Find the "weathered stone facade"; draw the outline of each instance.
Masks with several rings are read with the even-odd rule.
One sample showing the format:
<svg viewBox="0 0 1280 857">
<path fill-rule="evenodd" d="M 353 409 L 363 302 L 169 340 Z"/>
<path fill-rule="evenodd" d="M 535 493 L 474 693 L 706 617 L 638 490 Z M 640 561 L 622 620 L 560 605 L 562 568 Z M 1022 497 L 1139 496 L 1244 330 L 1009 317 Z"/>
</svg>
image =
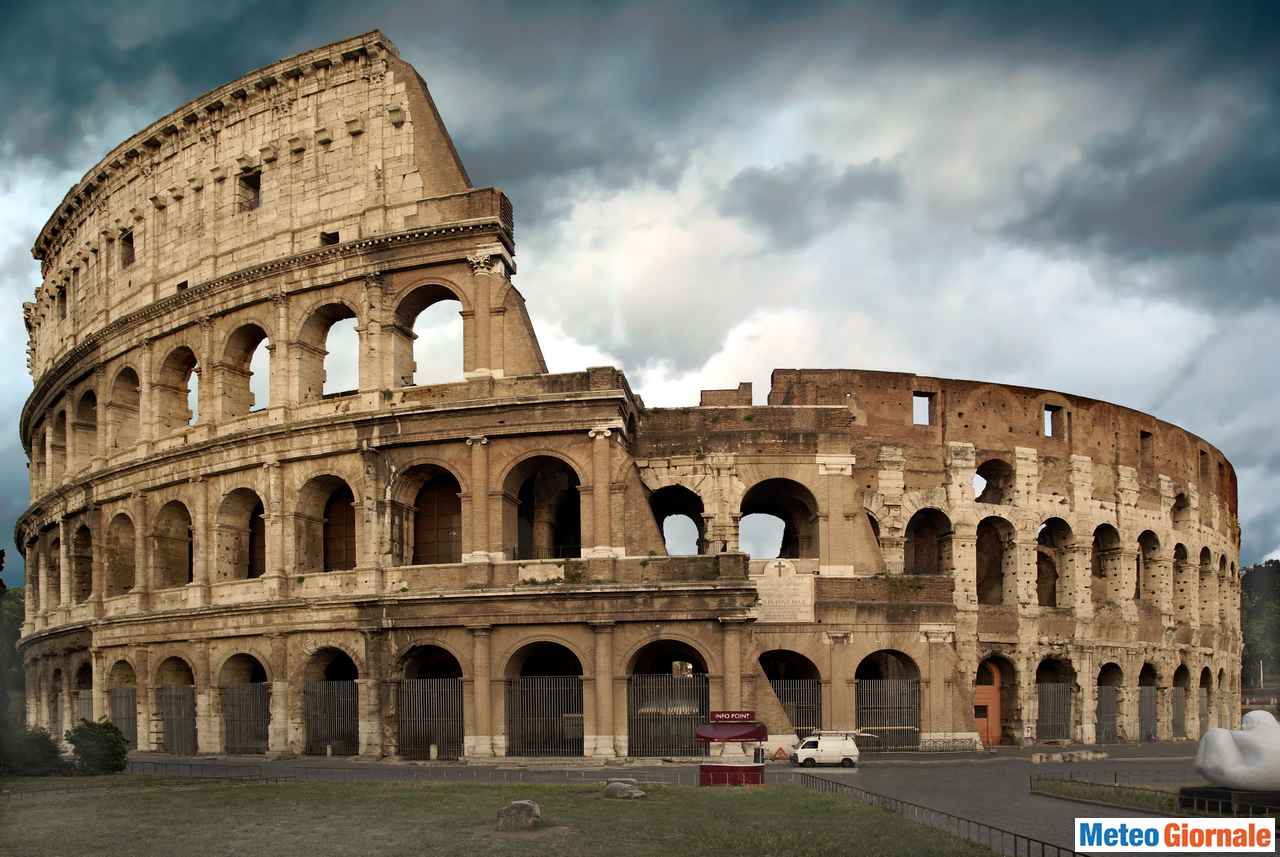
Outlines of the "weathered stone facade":
<svg viewBox="0 0 1280 857">
<path fill-rule="evenodd" d="M 224 690 L 251 682 L 269 688 L 269 731 L 260 750 L 314 750 L 304 688 L 321 679 L 355 681 L 359 754 L 396 754 L 402 742 L 401 684 L 441 676 L 460 682 L 461 751 L 472 758 L 512 753 L 513 688 L 523 676 L 580 675 L 580 752 L 601 756 L 635 754 L 633 674 L 671 674 L 674 663 L 705 677 L 705 708 L 755 708 L 779 736 L 807 725 L 849 729 L 870 715 L 856 688 L 878 680 L 914 681 L 920 740 L 1032 740 L 1047 728 L 1036 681 L 1069 686 L 1069 738 L 1095 741 L 1097 685 L 1118 684 L 1117 738 L 1138 738 L 1140 684 L 1157 687 L 1159 738 L 1211 707 L 1210 724 L 1239 711 L 1239 533 L 1234 470 L 1217 449 L 1181 429 L 1124 407 L 1041 390 L 875 371 L 776 370 L 766 406 L 753 406 L 750 386 L 705 392 L 698 408 L 647 409 L 615 368 L 549 375 L 514 275 L 513 211 L 500 190 L 472 187 L 422 81 L 376 31 L 283 60 L 195 100 L 121 144 L 72 188 L 36 240 L 44 281 L 25 310 L 34 387 L 20 424 L 31 462 L 31 504 L 15 529 L 29 571 L 23 640 L 30 722 L 57 726 L 83 714 L 113 715 L 112 691 L 135 687 L 139 748 L 178 750 L 163 721 L 160 687 L 194 687 L 196 751 L 234 750 Z M 456 300 L 463 319 L 465 381 L 414 386 L 412 322 L 423 308 Z M 341 396 L 323 394 L 326 334 L 337 321 L 355 318 L 359 339 L 359 389 Z M 780 559 L 752 561 L 738 551 L 740 518 L 757 512 L 785 521 Z M 698 529 L 699 556 L 668 556 L 661 526 L 668 515 L 688 515 Z M 269 404 L 257 408 L 250 387 L 250 354 L 269 342 Z M 975 722 L 976 674 L 1001 684 L 993 726 Z M 805 714 L 782 683 L 792 678 L 814 690 Z M 200 379 L 194 415 L 186 399 L 192 375 Z"/>
</svg>

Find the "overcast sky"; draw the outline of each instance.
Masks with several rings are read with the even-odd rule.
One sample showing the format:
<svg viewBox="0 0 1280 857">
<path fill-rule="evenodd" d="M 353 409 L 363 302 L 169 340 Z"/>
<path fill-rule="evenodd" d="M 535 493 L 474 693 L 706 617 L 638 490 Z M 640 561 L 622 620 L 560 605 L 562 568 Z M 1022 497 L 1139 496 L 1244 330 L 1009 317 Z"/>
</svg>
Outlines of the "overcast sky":
<svg viewBox="0 0 1280 857">
<path fill-rule="evenodd" d="M 0 320 L 0 527 L 6 545 L 26 500 L 26 461 L 17 437 L 17 415 L 32 385 L 25 369 L 20 305 L 40 279 L 29 251 L 37 230 L 71 184 L 115 143 L 194 96 L 280 57 L 376 27 L 383 29 L 424 76 L 475 184 L 501 186 L 515 203 L 521 288 L 553 371 L 619 364 L 650 405 L 694 404 L 699 389 L 752 381 L 762 402 L 773 366 L 875 368 L 1042 386 L 1126 404 L 1182 425 L 1222 448 L 1238 470 L 1245 564 L 1280 552 L 1280 345 L 1280 65 L 1274 4 L 1018 3 L 1012 11 L 993 3 L 723 4 L 267 2 L 132 2 L 34 3 L 8 10 L 0 41 L 0 290 L 9 309 Z M 10 543 L 8 582 L 20 580 L 21 566 Z"/>
</svg>

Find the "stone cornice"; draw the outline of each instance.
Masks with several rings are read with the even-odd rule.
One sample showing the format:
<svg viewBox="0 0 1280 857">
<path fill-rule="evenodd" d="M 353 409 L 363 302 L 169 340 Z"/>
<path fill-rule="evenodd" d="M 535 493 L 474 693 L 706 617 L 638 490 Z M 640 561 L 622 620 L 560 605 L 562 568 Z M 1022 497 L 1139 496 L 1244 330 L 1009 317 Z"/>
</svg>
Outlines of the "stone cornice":
<svg viewBox="0 0 1280 857">
<path fill-rule="evenodd" d="M 194 123 L 189 118 L 222 111 L 228 103 L 245 104 L 254 99 L 261 98 L 281 80 L 291 81 L 322 68 L 327 68 L 346 59 L 385 52 L 398 56 L 397 48 L 379 31 L 375 30 L 289 57 L 250 72 L 181 106 L 120 143 L 95 165 L 70 189 L 42 227 L 32 249 L 33 258 L 47 260 L 49 251 L 56 251 L 62 242 L 61 230 L 93 208 L 103 187 L 107 185 L 112 175 L 137 169 L 147 152 L 159 149 L 166 139 L 182 133 Z"/>
<path fill-rule="evenodd" d="M 60 357 L 37 381 L 23 408 L 19 426 L 25 446 L 29 449 L 30 413 L 52 390 L 54 386 L 71 367 L 89 355 L 105 341 L 123 334 L 133 327 L 153 321 L 187 304 L 195 302 L 228 287 L 335 260 L 358 256 L 370 250 L 384 249 L 398 245 L 460 236 L 497 234 L 509 248 L 511 244 L 507 226 L 498 219 L 485 218 L 374 236 L 324 247 L 258 264 L 202 283 L 161 299 L 112 321 L 101 329 L 85 336 L 81 342 Z"/>
</svg>

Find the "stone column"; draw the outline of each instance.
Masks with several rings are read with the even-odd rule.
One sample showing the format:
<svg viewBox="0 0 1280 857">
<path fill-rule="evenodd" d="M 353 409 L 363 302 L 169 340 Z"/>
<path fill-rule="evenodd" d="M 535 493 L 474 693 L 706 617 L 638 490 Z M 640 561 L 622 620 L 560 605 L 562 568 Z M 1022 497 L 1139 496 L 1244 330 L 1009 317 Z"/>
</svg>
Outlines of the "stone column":
<svg viewBox="0 0 1280 857">
<path fill-rule="evenodd" d="M 360 755 L 379 758 L 383 751 L 382 700 L 383 664 L 382 652 L 386 648 L 382 633 L 366 632 L 363 634 L 364 644 L 365 672 L 357 682 L 359 698 L 359 723 Z"/>
<path fill-rule="evenodd" d="M 61 720 L 63 731 L 62 735 L 53 736 L 58 743 L 65 743 L 64 736 L 66 731 L 74 727 L 74 710 L 72 694 L 73 686 L 73 676 L 68 664 L 64 661 L 64 667 L 62 671 L 61 690 L 60 696 Z"/>
<path fill-rule="evenodd" d="M 197 753 L 217 753 L 223 749 L 222 719 L 220 715 L 220 699 L 215 699 L 218 689 L 216 678 L 211 673 L 209 644 L 206 639 L 195 643 L 196 716 L 197 722 Z"/>
<path fill-rule="evenodd" d="M 155 750 L 152 716 L 154 700 L 149 651 L 143 647 L 136 651 L 134 662 L 136 668 L 135 677 L 137 683 L 136 696 L 138 709 L 136 713 L 137 731 L 137 749 L 143 751 Z"/>
<path fill-rule="evenodd" d="M 471 483 L 470 487 L 472 514 L 470 522 L 471 532 L 469 541 L 470 551 L 461 558 L 465 562 L 489 562 L 495 555 L 490 536 L 490 510 L 488 456 L 488 441 L 487 437 L 476 435 L 467 438 L 466 443 L 471 451 Z"/>
<path fill-rule="evenodd" d="M 596 701 L 595 720 L 595 736 L 589 736 L 589 742 L 586 749 L 587 755 L 610 757 L 614 756 L 613 679 L 613 622 L 593 622 L 594 638 L 594 674 Z"/>
<path fill-rule="evenodd" d="M 473 638 L 473 681 L 475 734 L 464 736 L 464 754 L 469 757 L 493 757 L 495 752 L 491 713 L 491 695 L 492 691 L 491 670 L 491 626 L 476 626 L 469 629 Z"/>
<path fill-rule="evenodd" d="M 281 292 L 272 295 L 272 300 L 275 310 L 275 329 L 268 346 L 270 356 L 269 407 L 273 409 L 283 406 L 291 406 L 295 403 L 290 386 L 290 325 L 287 296 Z"/>
<path fill-rule="evenodd" d="M 92 685 L 92 715 L 95 721 L 99 720 L 104 717 L 110 717 L 110 708 L 107 684 L 108 676 L 108 667 L 103 652 L 94 649 L 91 653 Z"/>
<path fill-rule="evenodd" d="M 64 621 L 67 612 L 74 601 L 71 589 L 72 571 L 69 554 L 68 531 L 66 519 L 60 516 L 58 522 L 59 546 L 59 606 L 63 609 Z"/>
<path fill-rule="evenodd" d="M 74 417 L 78 402 L 68 401 L 63 413 L 64 419 L 64 431 L 66 438 L 64 453 L 64 468 L 63 477 L 64 481 L 70 481 L 73 474 L 77 473 L 77 432 Z"/>
<path fill-rule="evenodd" d="M 36 560 L 37 551 L 29 545 L 25 551 L 24 558 L 26 569 L 24 584 L 24 618 L 21 632 L 22 636 L 28 636 L 34 631 L 36 618 L 36 601 L 38 585 L 37 576 L 38 564 Z"/>
<path fill-rule="evenodd" d="M 93 508 L 90 513 L 92 519 L 91 534 L 91 573 L 90 602 L 93 617 L 102 616 L 105 587 L 107 537 L 107 524 L 106 517 L 101 508 Z"/>
<path fill-rule="evenodd" d="M 48 569 L 42 567 L 44 538 L 40 538 L 28 550 L 27 561 L 31 568 L 31 573 L 35 579 L 38 595 L 37 628 L 44 628 L 48 622 L 49 604 Z"/>
<path fill-rule="evenodd" d="M 501 368 L 495 366 L 492 357 L 492 329 L 491 306 L 493 287 L 501 277 L 501 262 L 489 254 L 479 253 L 466 257 L 472 272 L 473 304 L 471 311 L 473 316 L 472 329 L 474 334 L 472 366 L 465 370 L 466 378 L 491 377 L 502 374 L 493 370 Z"/>
<path fill-rule="evenodd" d="M 726 710 L 740 710 L 742 705 L 741 646 L 741 625 L 743 620 L 732 618 L 722 618 L 723 657 L 724 665 L 724 702 Z"/>
<path fill-rule="evenodd" d="M 285 575 L 287 567 L 285 550 L 287 537 L 285 523 L 282 467 L 278 461 L 270 461 L 263 464 L 267 478 L 267 497 L 264 505 L 266 545 L 265 566 L 263 578 L 264 594 L 267 598 L 285 597 L 288 590 L 288 581 Z"/>
<path fill-rule="evenodd" d="M 208 504 L 208 483 L 201 475 L 190 479 L 193 498 L 193 514 L 192 581 L 189 587 L 187 605 L 192 608 L 206 605 L 209 600 L 209 561 L 212 553 L 211 546 Z"/>
<path fill-rule="evenodd" d="M 105 386 L 105 372 L 100 365 L 95 371 L 96 387 L 96 448 L 93 454 L 93 469 L 99 469 L 103 466 L 108 455 L 112 429 L 110 422 L 111 409 L 109 403 L 110 392 Z"/>
<path fill-rule="evenodd" d="M 976 581 L 976 533 L 972 524 L 955 524 L 954 532 L 951 538 L 953 565 L 954 592 L 953 596 L 955 605 L 958 610 L 976 611 L 978 605 Z"/>
<path fill-rule="evenodd" d="M 148 513 L 145 495 L 138 491 L 132 496 L 131 509 L 135 530 L 134 592 L 138 595 L 138 607 L 144 610 L 150 606 L 150 595 L 152 584 L 151 551 L 147 549 L 150 541 L 150 533 L 148 525 Z"/>
<path fill-rule="evenodd" d="M 271 655 L 270 674 L 270 717 L 268 735 L 268 752 L 273 753 L 287 753 L 289 749 L 289 703 L 290 691 L 288 653 L 287 639 L 282 635 L 268 635 Z"/>
</svg>

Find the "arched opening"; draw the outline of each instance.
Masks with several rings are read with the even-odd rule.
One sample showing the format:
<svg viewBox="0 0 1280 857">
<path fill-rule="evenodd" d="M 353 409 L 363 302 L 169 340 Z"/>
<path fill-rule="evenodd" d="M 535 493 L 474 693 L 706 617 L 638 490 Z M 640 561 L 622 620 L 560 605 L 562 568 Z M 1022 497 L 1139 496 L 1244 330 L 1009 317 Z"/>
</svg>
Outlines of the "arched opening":
<svg viewBox="0 0 1280 857">
<path fill-rule="evenodd" d="M 757 483 L 744 495 L 740 509 L 739 540 L 740 548 L 754 559 L 785 558 L 818 558 L 818 503 L 809 489 L 797 482 L 781 478 L 773 478 Z M 781 535 L 774 550 L 773 534 L 781 521 Z M 761 515 L 775 519 L 773 525 L 757 520 Z"/>
<path fill-rule="evenodd" d="M 1122 688 L 1124 681 L 1123 672 L 1117 664 L 1107 663 L 1099 671 L 1095 690 L 1096 698 L 1095 741 L 1100 744 L 1115 743 L 1121 739 L 1118 727 Z"/>
<path fill-rule="evenodd" d="M 1139 535 L 1136 565 L 1135 598 L 1153 604 L 1158 601 L 1160 584 L 1159 577 L 1159 559 L 1160 543 L 1158 537 L 1149 529 Z"/>
<path fill-rule="evenodd" d="M 977 467 L 973 480 L 975 502 L 986 504 L 1012 504 L 1014 487 L 1014 470 L 1006 461 L 999 459 L 989 459 Z"/>
<path fill-rule="evenodd" d="M 1219 557 L 1217 584 L 1218 589 L 1217 608 L 1217 619 L 1218 627 L 1225 630 L 1229 627 L 1229 616 L 1232 597 L 1231 586 L 1227 560 L 1225 554 Z"/>
<path fill-rule="evenodd" d="M 197 751 L 197 733 L 195 685 L 194 673 L 190 665 L 183 659 L 175 656 L 168 658 L 161 663 L 156 673 L 156 699 L 155 716 L 160 722 L 161 742 L 160 751 L 180 755 L 194 755 Z"/>
<path fill-rule="evenodd" d="M 325 396 L 356 390 L 359 386 L 360 349 L 357 317 L 354 311 L 344 304 L 330 303 L 315 309 L 302 327 L 299 335 L 298 362 L 298 392 L 300 401 L 318 400 Z"/>
<path fill-rule="evenodd" d="M 49 600 L 48 608 L 53 609 L 63 604 L 63 595 L 61 587 L 61 542 L 58 537 L 54 536 L 47 540 L 46 546 L 44 570 L 48 578 L 47 589 Z"/>
<path fill-rule="evenodd" d="M 1005 592 L 1016 592 L 1017 554 L 1014 543 L 1015 532 L 1012 524 L 1002 518 L 992 516 L 982 520 L 977 527 L 976 540 L 977 596 L 979 605 L 1000 605 L 1005 603 Z"/>
<path fill-rule="evenodd" d="M 51 453 L 48 463 L 48 474 L 51 482 L 55 484 L 60 483 L 65 475 L 67 450 L 67 419 L 65 410 L 58 409 L 55 413 L 50 428 Z"/>
<path fill-rule="evenodd" d="M 303 693 L 304 747 L 305 753 L 311 755 L 354 755 L 359 752 L 358 670 L 352 658 L 340 649 L 328 647 L 318 650 L 309 660 L 305 668 Z"/>
<path fill-rule="evenodd" d="M 64 732 L 66 728 L 64 719 L 62 689 L 63 681 L 63 675 L 61 669 L 55 669 L 51 677 L 48 700 L 48 729 L 50 736 L 56 743 L 61 744 L 64 739 Z"/>
<path fill-rule="evenodd" d="M 1187 713 L 1190 690 L 1190 673 L 1185 664 L 1180 664 L 1174 672 L 1173 681 L 1172 712 L 1172 737 L 1176 739 L 1189 737 L 1187 726 Z"/>
<path fill-rule="evenodd" d="M 199 420 L 198 401 L 199 366 L 194 352 L 188 346 L 179 346 L 167 355 L 161 365 L 155 382 L 152 386 L 155 409 L 154 415 L 158 423 L 161 435 L 174 433 L 195 424 Z"/>
<path fill-rule="evenodd" d="M 218 581 L 253 579 L 261 577 L 266 571 L 266 531 L 264 506 L 256 491 L 242 487 L 233 490 L 225 496 L 219 508 L 216 527 L 217 548 L 215 574 Z"/>
<path fill-rule="evenodd" d="M 401 757 L 418 759 L 461 758 L 464 747 L 463 690 L 461 665 L 451 653 L 437 645 L 414 646 L 405 657 L 398 699 L 398 753 Z"/>
<path fill-rule="evenodd" d="M 1068 741 L 1072 739 L 1074 720 L 1073 704 L 1075 683 L 1075 672 L 1069 661 L 1054 658 L 1044 658 L 1037 667 L 1036 674 L 1038 708 L 1036 726 L 1037 741 Z"/>
<path fill-rule="evenodd" d="M 976 671 L 974 686 L 974 712 L 975 728 L 984 746 L 994 746 L 1005 742 L 1007 732 L 1005 723 L 1012 711 L 1008 703 L 1012 701 L 1009 690 L 1017 690 L 1013 667 L 1005 658 L 993 656 L 980 662 Z"/>
<path fill-rule="evenodd" d="M 424 565 L 456 563 L 461 562 L 462 534 L 461 488 L 456 478 L 446 470 L 432 467 L 416 467 L 407 474 L 418 486 L 413 498 L 411 565 Z"/>
<path fill-rule="evenodd" d="M 75 603 L 85 603 L 92 595 L 92 533 L 87 525 L 82 524 L 74 530 L 72 538 L 70 556 L 72 576 L 72 598 Z"/>
<path fill-rule="evenodd" d="M 879 520 L 868 510 L 865 514 L 874 539 L 878 548 L 881 546 L 881 534 Z"/>
<path fill-rule="evenodd" d="M 328 475 L 313 477 L 304 485 L 299 496 L 297 520 L 297 551 L 299 568 L 306 573 L 355 569 L 357 561 L 357 517 L 354 495 L 349 485 L 339 477 Z"/>
<path fill-rule="evenodd" d="M 1171 518 L 1172 524 L 1175 529 L 1182 530 L 1186 528 L 1191 521 L 1191 509 L 1189 501 L 1187 497 L 1184 493 L 1180 493 L 1175 496 L 1173 504 L 1171 508 Z"/>
<path fill-rule="evenodd" d="M 1069 525 L 1059 517 L 1047 519 L 1041 526 L 1037 536 L 1037 596 L 1039 605 L 1047 607 L 1066 606 L 1068 594 L 1067 585 L 1067 574 L 1068 550 L 1073 543 L 1073 534 Z"/>
<path fill-rule="evenodd" d="M 786 650 L 772 650 L 760 654 L 759 663 L 796 736 L 801 740 L 822 727 L 822 685 L 819 670 L 812 661 L 797 652 Z"/>
<path fill-rule="evenodd" d="M 1139 740 L 1143 742 L 1153 742 L 1157 740 L 1158 734 L 1158 699 L 1157 672 L 1151 664 L 1145 663 L 1140 671 L 1138 682 L 1139 688 Z"/>
<path fill-rule="evenodd" d="M 668 556 L 689 555 L 699 555 L 706 552 L 704 510 L 701 496 L 683 485 L 667 485 L 653 492 L 648 499 L 656 523 L 663 536 Z"/>
<path fill-rule="evenodd" d="M 1173 560 L 1173 595 L 1172 600 L 1173 614 L 1176 621 L 1182 623 L 1190 623 L 1195 605 L 1195 573 L 1191 566 L 1188 550 L 1183 544 L 1179 543 L 1174 545 Z"/>
<path fill-rule="evenodd" d="M 1218 594 L 1217 579 L 1214 573 L 1211 550 L 1207 546 L 1201 549 L 1199 557 L 1199 568 L 1198 591 L 1199 597 L 1198 616 L 1201 625 L 1205 627 L 1214 627 L 1218 617 Z"/>
<path fill-rule="evenodd" d="M 94 722 L 93 709 L 93 672 L 91 664 L 87 662 L 80 665 L 76 672 L 73 680 L 72 703 L 72 719 L 73 725 L 83 721 Z"/>
<path fill-rule="evenodd" d="M 259 754 L 267 752 L 270 714 L 270 689 L 265 668 L 258 659 L 249 654 L 239 653 L 227 660 L 221 669 L 218 683 L 224 733 L 223 744 L 225 752 L 233 754 Z"/>
<path fill-rule="evenodd" d="M 1198 692 L 1198 714 L 1199 736 L 1202 737 L 1212 724 L 1212 716 L 1211 700 L 1213 689 L 1213 682 L 1211 670 L 1207 667 L 1201 669 Z"/>
<path fill-rule="evenodd" d="M 112 597 L 130 592 L 135 586 L 135 564 L 137 552 L 135 530 L 132 520 L 125 513 L 119 513 L 112 518 L 108 531 L 105 577 L 105 596 Z"/>
<path fill-rule="evenodd" d="M 582 666 L 575 654 L 563 645 L 549 642 L 537 642 L 524 646 L 512 656 L 507 665 L 506 708 L 507 756 L 523 757 L 583 756 L 584 750 Z"/>
<path fill-rule="evenodd" d="M 934 575 L 950 573 L 953 566 L 952 541 L 953 532 L 949 518 L 938 509 L 926 508 L 916 512 L 909 521 L 905 532 L 904 555 L 904 573 L 910 575 Z"/>
<path fill-rule="evenodd" d="M 191 515 L 182 502 L 174 500 L 165 504 L 157 515 L 153 532 L 155 587 L 161 589 L 183 586 L 193 581 L 194 544 Z"/>
<path fill-rule="evenodd" d="M 865 752 L 918 749 L 920 734 L 920 675 L 918 667 L 909 656 L 895 650 L 881 650 L 864 657 L 855 670 L 855 703 L 857 728 L 870 736 L 856 738 L 860 750 Z"/>
<path fill-rule="evenodd" d="M 1120 600 L 1122 571 L 1121 567 L 1122 557 L 1120 538 L 1117 529 L 1109 524 L 1102 524 L 1095 528 L 1092 539 L 1090 560 L 1091 566 L 1091 595 L 1094 603 L 1116 603 Z"/>
<path fill-rule="evenodd" d="M 97 413 L 98 407 L 97 396 L 91 389 L 81 395 L 75 407 L 73 427 L 73 440 L 74 456 L 77 468 L 87 468 L 89 464 L 98 454 L 98 417 Z"/>
<path fill-rule="evenodd" d="M 397 337 L 395 359 L 395 380 L 397 386 L 450 383 L 463 380 L 464 335 L 461 303 L 449 289 L 437 284 L 427 284 L 414 289 L 400 301 L 395 313 Z"/>
<path fill-rule="evenodd" d="M 134 450 L 140 434 L 140 412 L 141 386 L 135 370 L 126 366 L 116 376 L 112 384 L 108 408 L 111 449 L 117 452 Z"/>
<path fill-rule="evenodd" d="M 114 663 L 107 675 L 109 719 L 123 733 L 130 750 L 135 749 L 137 745 L 137 718 L 138 714 L 136 673 L 128 662 L 121 660 Z"/>
<path fill-rule="evenodd" d="M 269 406 L 270 343 L 266 331 L 256 324 L 245 324 L 235 330 L 227 341 L 220 370 L 222 376 L 221 405 L 223 419 L 229 419 L 242 416 Z"/>
<path fill-rule="evenodd" d="M 551 456 L 538 455 L 524 460 L 509 473 L 504 484 L 504 547 L 506 555 L 514 559 L 543 559 L 577 557 L 581 555 L 581 518 L 578 474 L 565 461 Z"/>
<path fill-rule="evenodd" d="M 706 754 L 706 744 L 696 739 L 695 731 L 709 716 L 709 686 L 706 663 L 700 653 L 686 643 L 670 640 L 656 640 L 642 647 L 632 658 L 628 678 L 628 755 L 635 757 L 672 756 L 696 756 Z"/>
</svg>

